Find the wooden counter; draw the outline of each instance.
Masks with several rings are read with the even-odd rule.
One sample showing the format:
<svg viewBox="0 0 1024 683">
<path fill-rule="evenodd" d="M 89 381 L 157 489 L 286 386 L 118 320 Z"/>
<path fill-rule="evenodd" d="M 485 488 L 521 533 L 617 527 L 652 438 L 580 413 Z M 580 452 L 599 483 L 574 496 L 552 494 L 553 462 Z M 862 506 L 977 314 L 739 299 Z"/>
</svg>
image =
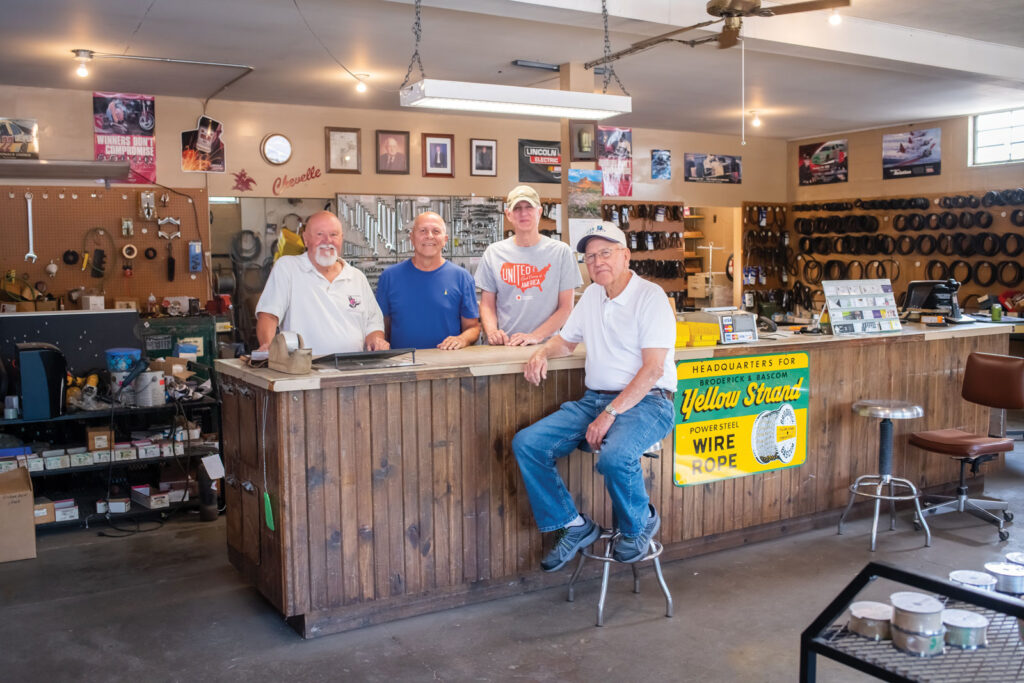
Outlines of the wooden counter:
<svg viewBox="0 0 1024 683">
<path fill-rule="evenodd" d="M 217 361 L 223 388 L 223 444 L 227 476 L 228 553 L 232 562 L 303 636 L 310 637 L 567 582 L 569 571 L 545 574 L 538 569 L 543 549 L 510 445 L 514 432 L 583 394 L 583 350 L 551 362 L 548 379 L 537 389 L 523 380 L 522 366 L 532 349 L 477 346 L 459 351 L 420 351 L 415 366 L 351 373 L 323 370 L 299 377 L 245 367 L 240 361 Z M 959 472 L 952 460 L 906 446 L 907 432 L 951 426 L 986 432 L 989 412 L 959 399 L 964 360 L 971 351 L 1007 352 L 1008 328 L 978 324 L 940 329 L 911 326 L 900 333 L 857 338 L 790 336 L 748 345 L 678 349 L 677 360 L 804 350 L 811 356 L 807 462 L 801 466 L 697 486 L 674 487 L 670 456 L 645 464 L 653 500 L 663 518 L 660 537 L 671 560 L 832 523 L 848 498 L 848 486 L 857 475 L 877 470 L 878 421 L 854 416 L 849 405 L 861 397 L 911 400 L 925 407 L 924 419 L 896 422 L 896 471 L 928 489 L 955 481 Z M 611 515 L 601 476 L 594 470 L 594 455 L 576 452 L 559 466 L 581 510 L 606 525 Z M 268 529 L 263 512 L 263 491 L 272 499 L 274 530 Z"/>
</svg>

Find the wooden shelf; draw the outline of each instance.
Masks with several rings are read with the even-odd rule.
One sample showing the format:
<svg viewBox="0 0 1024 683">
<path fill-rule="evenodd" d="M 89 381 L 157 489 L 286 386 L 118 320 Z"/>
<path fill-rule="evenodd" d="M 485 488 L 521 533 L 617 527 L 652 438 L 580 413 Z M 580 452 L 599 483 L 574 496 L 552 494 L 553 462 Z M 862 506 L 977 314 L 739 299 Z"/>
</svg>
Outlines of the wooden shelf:
<svg viewBox="0 0 1024 683">
<path fill-rule="evenodd" d="M 704 239 L 704 235 L 703 232 L 697 231 L 685 231 L 683 234 L 684 239 Z"/>
</svg>

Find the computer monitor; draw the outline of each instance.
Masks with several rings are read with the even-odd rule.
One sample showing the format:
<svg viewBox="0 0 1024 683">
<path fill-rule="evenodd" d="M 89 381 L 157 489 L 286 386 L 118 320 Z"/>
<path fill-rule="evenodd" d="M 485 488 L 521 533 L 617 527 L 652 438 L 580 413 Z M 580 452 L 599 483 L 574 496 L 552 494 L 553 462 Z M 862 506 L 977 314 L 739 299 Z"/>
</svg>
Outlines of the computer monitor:
<svg viewBox="0 0 1024 683">
<path fill-rule="evenodd" d="M 946 281 L 942 280 L 923 280 L 921 281 L 911 281 L 903 298 L 901 307 L 903 310 L 916 309 L 932 309 L 937 308 L 933 291 L 936 285 L 946 285 Z"/>
</svg>

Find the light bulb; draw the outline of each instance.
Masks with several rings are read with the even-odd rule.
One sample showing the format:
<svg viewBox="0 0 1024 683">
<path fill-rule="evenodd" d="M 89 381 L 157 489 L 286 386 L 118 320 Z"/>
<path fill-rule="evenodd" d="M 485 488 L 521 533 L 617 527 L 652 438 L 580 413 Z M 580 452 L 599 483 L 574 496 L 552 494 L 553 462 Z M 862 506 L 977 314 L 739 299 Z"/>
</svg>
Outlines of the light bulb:
<svg viewBox="0 0 1024 683">
<path fill-rule="evenodd" d="M 357 92 L 361 93 L 366 92 L 367 88 L 367 85 L 361 80 L 357 82 L 356 88 Z"/>
<path fill-rule="evenodd" d="M 758 115 L 757 111 L 752 111 L 753 118 L 751 124 L 755 127 L 761 127 L 762 122 Z"/>
<path fill-rule="evenodd" d="M 837 10 L 833 9 L 830 15 L 828 20 L 831 25 L 836 26 L 840 25 L 842 23 L 842 19 L 841 15 L 839 15 Z"/>
<path fill-rule="evenodd" d="M 76 70 L 76 74 L 80 77 L 87 77 L 89 74 L 88 68 L 84 62 L 80 62 Z"/>
</svg>

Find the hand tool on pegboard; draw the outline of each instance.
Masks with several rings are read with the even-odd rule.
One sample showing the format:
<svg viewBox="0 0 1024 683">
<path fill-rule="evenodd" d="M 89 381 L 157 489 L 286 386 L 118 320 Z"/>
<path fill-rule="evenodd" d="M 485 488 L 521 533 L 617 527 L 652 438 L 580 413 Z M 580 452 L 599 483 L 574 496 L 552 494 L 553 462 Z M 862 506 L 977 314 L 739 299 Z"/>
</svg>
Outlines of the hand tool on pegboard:
<svg viewBox="0 0 1024 683">
<path fill-rule="evenodd" d="M 173 239 L 180 238 L 181 232 L 180 228 L 181 224 L 179 219 L 171 217 L 165 217 L 158 220 L 158 236 L 159 238 L 168 240 L 168 244 L 167 273 L 168 281 L 173 282 L 175 277 L 175 260 L 173 256 Z M 172 232 L 163 230 L 163 226 L 169 224 L 175 226 L 178 231 Z"/>
<path fill-rule="evenodd" d="M 37 261 L 37 256 L 34 252 L 33 227 L 32 202 L 33 196 L 32 192 L 26 192 L 25 197 L 27 205 L 27 223 L 29 246 L 28 252 L 25 255 L 24 260 L 33 263 Z"/>
</svg>

